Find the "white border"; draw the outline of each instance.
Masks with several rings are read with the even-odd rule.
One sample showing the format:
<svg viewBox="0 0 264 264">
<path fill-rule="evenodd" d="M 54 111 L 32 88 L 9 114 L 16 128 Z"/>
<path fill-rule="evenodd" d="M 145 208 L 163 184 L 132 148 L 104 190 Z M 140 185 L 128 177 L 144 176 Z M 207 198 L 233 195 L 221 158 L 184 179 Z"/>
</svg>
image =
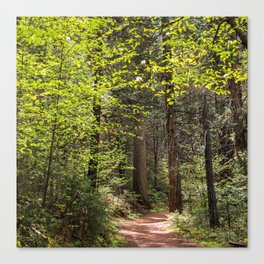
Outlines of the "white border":
<svg viewBox="0 0 264 264">
<path fill-rule="evenodd" d="M 261 254 L 263 249 L 264 240 L 263 227 L 263 198 L 264 176 L 262 172 L 263 154 L 264 149 L 263 138 L 264 90 L 261 86 L 263 82 L 263 56 L 264 38 L 262 13 L 264 9 L 260 0 L 221 0 L 217 1 L 209 0 L 195 1 L 159 0 L 161 1 L 141 0 L 124 1 L 120 0 L 46 0 L 42 1 L 32 0 L 10 0 L 1 2 L 0 15 L 0 86 L 1 90 L 0 101 L 1 116 L 0 143 L 0 178 L 1 182 L 0 199 L 0 262 L 6 264 L 25 263 L 30 264 L 65 263 L 63 264 L 76 263 L 80 264 L 85 263 L 137 263 L 210 263 L 259 263 L 258 259 L 263 258 Z M 173 16 L 194 15 L 198 16 L 207 15 L 243 15 L 249 17 L 249 144 L 249 187 L 250 191 L 249 200 L 249 249 L 243 249 L 118 249 L 16 249 L 16 152 L 15 148 L 16 126 L 16 92 L 15 88 L 16 82 L 15 54 L 16 44 L 16 16 L 30 16 L 52 15 L 115 16 L 134 15 L 143 16 L 154 15 Z"/>
</svg>

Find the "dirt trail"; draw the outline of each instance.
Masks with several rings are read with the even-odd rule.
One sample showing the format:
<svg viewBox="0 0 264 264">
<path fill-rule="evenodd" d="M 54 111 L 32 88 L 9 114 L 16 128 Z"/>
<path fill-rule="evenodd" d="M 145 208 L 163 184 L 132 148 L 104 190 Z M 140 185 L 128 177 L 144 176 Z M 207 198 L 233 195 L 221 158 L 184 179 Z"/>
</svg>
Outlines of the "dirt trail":
<svg viewBox="0 0 264 264">
<path fill-rule="evenodd" d="M 198 247 L 198 245 L 193 242 L 189 240 L 177 238 L 174 234 L 170 232 L 169 227 L 168 217 L 168 213 L 163 212 L 161 213 L 149 213 L 139 218 L 134 220 L 122 221 L 121 226 L 119 233 L 124 237 L 127 242 L 126 247 Z"/>
</svg>

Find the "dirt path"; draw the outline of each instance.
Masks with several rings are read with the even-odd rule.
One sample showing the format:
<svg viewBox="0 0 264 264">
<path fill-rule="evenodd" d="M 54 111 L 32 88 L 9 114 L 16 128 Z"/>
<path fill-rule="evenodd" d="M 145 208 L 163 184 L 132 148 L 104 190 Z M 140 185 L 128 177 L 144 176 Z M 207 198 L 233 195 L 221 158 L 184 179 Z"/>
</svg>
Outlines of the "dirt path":
<svg viewBox="0 0 264 264">
<path fill-rule="evenodd" d="M 189 240 L 177 238 L 174 234 L 169 231 L 168 213 L 163 212 L 161 213 L 149 213 L 139 218 L 134 220 L 122 221 L 121 226 L 119 233 L 124 237 L 127 242 L 127 247 L 198 247 L 198 245 L 193 242 Z"/>
</svg>

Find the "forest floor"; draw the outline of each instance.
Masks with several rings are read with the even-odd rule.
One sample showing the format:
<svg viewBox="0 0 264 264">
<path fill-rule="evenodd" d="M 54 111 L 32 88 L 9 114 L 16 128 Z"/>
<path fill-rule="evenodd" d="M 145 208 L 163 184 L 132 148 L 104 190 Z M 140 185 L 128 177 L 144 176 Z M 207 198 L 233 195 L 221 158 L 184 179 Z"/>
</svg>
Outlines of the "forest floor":
<svg viewBox="0 0 264 264">
<path fill-rule="evenodd" d="M 130 220 L 122 220 L 120 223 L 120 235 L 124 237 L 126 243 L 125 247 L 199 247 L 199 245 L 192 241 L 187 239 L 178 238 L 170 229 L 169 218 L 168 220 L 169 212 L 156 212 L 154 213 L 148 213 L 141 217 L 136 219 Z"/>
</svg>

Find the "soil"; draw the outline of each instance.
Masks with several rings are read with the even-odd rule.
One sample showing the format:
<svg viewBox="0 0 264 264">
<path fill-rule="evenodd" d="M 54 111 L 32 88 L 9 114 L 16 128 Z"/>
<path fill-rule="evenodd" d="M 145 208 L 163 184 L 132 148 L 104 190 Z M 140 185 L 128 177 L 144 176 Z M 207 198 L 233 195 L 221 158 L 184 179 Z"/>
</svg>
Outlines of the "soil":
<svg viewBox="0 0 264 264">
<path fill-rule="evenodd" d="M 168 217 L 170 213 L 164 212 L 157 213 L 149 213 L 139 218 L 132 220 L 121 221 L 121 227 L 119 233 L 123 236 L 126 241 L 126 247 L 200 247 L 196 243 L 190 240 L 186 239 L 179 238 L 174 234 L 170 231 Z"/>
</svg>

